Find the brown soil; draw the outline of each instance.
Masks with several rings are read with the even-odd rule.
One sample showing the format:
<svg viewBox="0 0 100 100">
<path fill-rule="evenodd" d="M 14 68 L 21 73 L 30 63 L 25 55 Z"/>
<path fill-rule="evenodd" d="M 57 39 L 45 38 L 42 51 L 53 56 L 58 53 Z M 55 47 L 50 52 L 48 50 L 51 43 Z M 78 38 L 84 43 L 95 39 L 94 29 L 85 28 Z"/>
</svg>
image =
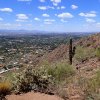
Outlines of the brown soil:
<svg viewBox="0 0 100 100">
<path fill-rule="evenodd" d="M 79 45 L 84 47 L 88 47 L 95 48 L 100 47 L 100 33 L 96 34 L 95 34 L 88 37 L 83 38 L 78 41 L 77 41 L 76 45 Z"/>
<path fill-rule="evenodd" d="M 29 93 L 18 95 L 11 95 L 6 97 L 7 99 L 8 100 L 64 100 L 54 95 L 50 95 L 38 93 L 30 92 Z"/>
<path fill-rule="evenodd" d="M 39 62 L 40 64 L 44 61 L 46 60 L 47 61 L 50 63 L 51 63 L 62 60 L 68 57 L 66 56 L 69 55 L 65 53 L 68 53 L 68 48 L 69 46 L 65 44 L 63 44 L 61 45 L 55 49 L 53 51 L 46 54 L 42 57 L 41 58 Z"/>
</svg>

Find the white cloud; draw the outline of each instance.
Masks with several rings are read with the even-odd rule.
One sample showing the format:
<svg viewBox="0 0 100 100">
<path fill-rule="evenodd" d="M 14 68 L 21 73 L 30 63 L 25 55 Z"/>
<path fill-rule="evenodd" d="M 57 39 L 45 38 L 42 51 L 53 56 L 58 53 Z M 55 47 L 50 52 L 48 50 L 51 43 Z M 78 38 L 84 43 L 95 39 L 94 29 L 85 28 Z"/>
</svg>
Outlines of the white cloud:
<svg viewBox="0 0 100 100">
<path fill-rule="evenodd" d="M 92 23 L 96 22 L 94 19 L 86 18 L 86 22 Z"/>
<path fill-rule="evenodd" d="M 55 22 L 55 20 L 53 19 L 46 19 L 43 21 L 48 22 Z"/>
<path fill-rule="evenodd" d="M 47 6 L 48 9 L 55 9 L 55 8 L 51 6 Z"/>
<path fill-rule="evenodd" d="M 28 18 L 29 17 L 25 14 L 18 14 L 16 15 L 19 20 L 27 20 Z"/>
<path fill-rule="evenodd" d="M 3 21 L 3 18 L 0 17 L 0 21 Z"/>
<path fill-rule="evenodd" d="M 61 22 L 69 22 L 63 19 L 61 19 Z"/>
<path fill-rule="evenodd" d="M 58 16 L 58 17 L 63 19 L 66 18 L 73 18 L 74 17 L 71 13 L 65 12 L 67 13 L 62 13 L 56 16 Z"/>
<path fill-rule="evenodd" d="M 20 1 L 25 2 L 29 2 L 33 0 L 17 0 Z"/>
<path fill-rule="evenodd" d="M 9 23 L 7 23 L 3 25 L 7 26 L 11 26 L 11 24 Z"/>
<path fill-rule="evenodd" d="M 56 21 L 53 19 L 45 19 L 44 22 L 44 24 L 51 24 Z"/>
<path fill-rule="evenodd" d="M 99 28 L 100 28 L 100 22 L 98 22 L 97 24 L 96 22 L 96 27 Z"/>
<path fill-rule="evenodd" d="M 17 22 L 27 22 L 27 20 L 16 19 Z"/>
<path fill-rule="evenodd" d="M 33 18 L 35 19 L 33 20 L 40 21 L 40 19 L 36 17 L 37 18 Z"/>
<path fill-rule="evenodd" d="M 55 8 L 51 6 L 39 6 L 38 8 L 42 10 L 53 9 Z"/>
<path fill-rule="evenodd" d="M 50 0 L 52 1 L 54 6 L 57 6 L 60 2 L 61 4 L 61 0 Z"/>
<path fill-rule="evenodd" d="M 39 6 L 38 8 L 42 10 L 47 10 L 47 7 L 45 6 Z"/>
<path fill-rule="evenodd" d="M 0 23 L 0 28 L 3 29 L 17 29 L 19 26 L 19 29 L 22 25 L 19 23 Z"/>
<path fill-rule="evenodd" d="M 10 8 L 0 8 L 0 11 L 5 12 L 12 12 L 14 11 Z"/>
<path fill-rule="evenodd" d="M 73 9 L 77 9 L 79 7 L 75 5 L 71 5 L 72 10 Z"/>
<path fill-rule="evenodd" d="M 40 2 L 45 2 L 45 0 L 40 0 Z"/>
<path fill-rule="evenodd" d="M 50 17 L 50 15 L 46 14 L 41 15 L 44 17 Z"/>
<path fill-rule="evenodd" d="M 82 13 L 79 13 L 80 16 L 85 17 L 96 17 L 96 12 L 95 11 L 92 11 L 87 13 L 80 12 Z"/>
<path fill-rule="evenodd" d="M 66 7 L 65 6 L 61 6 L 61 9 L 65 9 Z"/>
<path fill-rule="evenodd" d="M 100 25 L 100 23 L 97 23 L 97 25 Z"/>
<path fill-rule="evenodd" d="M 95 13 L 96 15 L 97 12 L 92 10 L 92 11 L 89 12 L 91 13 Z"/>
<path fill-rule="evenodd" d="M 64 6 L 59 7 L 59 5 L 57 8 L 58 10 L 63 9 L 67 8 Z"/>
</svg>

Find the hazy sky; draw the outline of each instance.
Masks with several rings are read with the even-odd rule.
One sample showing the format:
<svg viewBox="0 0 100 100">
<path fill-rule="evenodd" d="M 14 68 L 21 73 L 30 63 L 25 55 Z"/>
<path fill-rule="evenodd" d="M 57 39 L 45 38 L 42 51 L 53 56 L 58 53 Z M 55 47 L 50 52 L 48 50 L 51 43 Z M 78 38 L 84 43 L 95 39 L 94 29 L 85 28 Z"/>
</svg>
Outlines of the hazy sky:
<svg viewBox="0 0 100 100">
<path fill-rule="evenodd" d="M 83 31 L 100 31 L 100 0 L 0 0 L 0 29 L 18 29 L 35 30 L 54 31 Z"/>
</svg>

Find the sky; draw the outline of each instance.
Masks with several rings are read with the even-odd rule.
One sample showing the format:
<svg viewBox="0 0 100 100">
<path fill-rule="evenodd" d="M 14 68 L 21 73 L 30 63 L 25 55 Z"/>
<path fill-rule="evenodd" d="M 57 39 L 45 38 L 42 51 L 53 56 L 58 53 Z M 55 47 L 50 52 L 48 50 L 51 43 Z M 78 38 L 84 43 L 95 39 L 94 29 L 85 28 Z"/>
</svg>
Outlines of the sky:
<svg viewBox="0 0 100 100">
<path fill-rule="evenodd" d="M 65 32 L 94 32 L 100 31 L 100 0 L 0 0 L 0 29 L 19 30 L 37 30 L 46 31 Z"/>
</svg>

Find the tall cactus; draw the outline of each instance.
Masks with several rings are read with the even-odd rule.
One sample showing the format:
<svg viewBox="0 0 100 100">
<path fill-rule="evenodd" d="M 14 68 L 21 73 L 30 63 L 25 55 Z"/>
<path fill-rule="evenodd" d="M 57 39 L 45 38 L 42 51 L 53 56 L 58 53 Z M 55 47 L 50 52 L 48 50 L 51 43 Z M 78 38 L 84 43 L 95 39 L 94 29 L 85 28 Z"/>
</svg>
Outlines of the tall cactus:
<svg viewBox="0 0 100 100">
<path fill-rule="evenodd" d="M 72 38 L 70 38 L 69 49 L 69 60 L 70 64 L 72 64 L 72 60 L 75 54 L 76 47 L 74 46 L 73 48 L 72 43 Z"/>
</svg>

